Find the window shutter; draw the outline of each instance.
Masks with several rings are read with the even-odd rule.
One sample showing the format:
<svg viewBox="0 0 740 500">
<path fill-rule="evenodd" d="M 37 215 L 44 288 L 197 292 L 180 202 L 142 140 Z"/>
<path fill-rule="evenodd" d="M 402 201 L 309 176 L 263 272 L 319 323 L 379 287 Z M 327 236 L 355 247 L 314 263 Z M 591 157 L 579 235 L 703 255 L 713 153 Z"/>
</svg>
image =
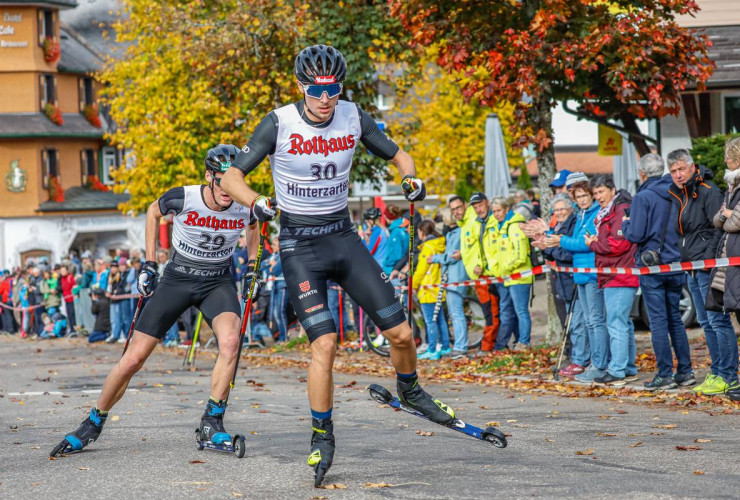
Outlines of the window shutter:
<svg viewBox="0 0 740 500">
<path fill-rule="evenodd" d="M 39 88 L 40 106 L 42 113 L 47 103 L 46 98 L 45 75 L 41 74 L 39 77 Z"/>
<path fill-rule="evenodd" d="M 58 23 L 58 11 L 54 10 L 56 11 L 52 11 L 52 32 L 50 35 L 54 40 L 55 41 L 60 41 L 58 36 L 56 34 Z"/>
<path fill-rule="evenodd" d="M 85 150 L 80 150 L 80 165 L 81 181 L 81 185 L 84 187 L 87 183 L 87 165 L 85 156 Z"/>
<path fill-rule="evenodd" d="M 50 153 L 45 149 L 41 151 L 41 157 L 42 179 L 42 186 L 45 190 L 49 188 L 49 158 L 48 154 Z"/>
<path fill-rule="evenodd" d="M 52 90 L 53 88 L 53 100 L 55 105 L 59 105 L 57 86 L 57 76 L 55 75 L 53 76 L 52 77 L 53 85 Z"/>
<path fill-rule="evenodd" d="M 84 90 L 84 79 L 82 78 L 78 78 L 78 89 L 79 107 L 79 111 L 82 113 L 84 110 L 85 103 Z"/>
<path fill-rule="evenodd" d="M 44 37 L 44 12 L 41 8 L 37 11 L 38 19 L 38 35 L 39 45 L 43 47 Z"/>
</svg>

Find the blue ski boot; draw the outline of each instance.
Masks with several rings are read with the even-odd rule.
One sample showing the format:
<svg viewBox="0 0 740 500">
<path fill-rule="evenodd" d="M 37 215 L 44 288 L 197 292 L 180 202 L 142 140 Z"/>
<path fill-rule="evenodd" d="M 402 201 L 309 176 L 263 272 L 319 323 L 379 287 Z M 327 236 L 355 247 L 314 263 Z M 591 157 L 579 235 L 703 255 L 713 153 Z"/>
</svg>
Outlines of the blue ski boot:
<svg viewBox="0 0 740 500">
<path fill-rule="evenodd" d="M 311 454 L 308 459 L 308 465 L 315 469 L 315 487 L 320 486 L 326 473 L 332 464 L 335 447 L 335 438 L 333 434 L 333 423 L 331 419 L 320 419 L 312 418 Z"/>
<path fill-rule="evenodd" d="M 217 402 L 212 399 L 209 399 L 206 409 L 202 417 L 200 425 L 200 437 L 202 441 L 212 443 L 216 445 L 230 445 L 232 440 L 231 435 L 226 432 L 223 425 L 223 417 L 226 407 L 226 403 L 219 401 Z"/>
<path fill-rule="evenodd" d="M 72 433 L 67 435 L 50 453 L 50 457 L 53 458 L 60 454 L 67 454 L 72 452 L 81 451 L 84 447 L 97 440 L 101 432 L 107 417 L 107 411 L 103 416 L 96 407 L 90 411 L 88 418 L 84 420 L 77 430 Z"/>
</svg>

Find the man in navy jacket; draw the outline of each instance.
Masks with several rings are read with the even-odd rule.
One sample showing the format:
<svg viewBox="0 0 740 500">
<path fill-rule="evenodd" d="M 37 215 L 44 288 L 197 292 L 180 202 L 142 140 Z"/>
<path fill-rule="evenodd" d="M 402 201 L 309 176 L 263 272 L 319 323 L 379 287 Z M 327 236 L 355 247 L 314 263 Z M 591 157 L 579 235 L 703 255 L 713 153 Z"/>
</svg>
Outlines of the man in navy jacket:
<svg viewBox="0 0 740 500">
<path fill-rule="evenodd" d="M 674 388 L 678 385 L 691 385 L 696 383 L 691 365 L 690 349 L 686 332 L 681 318 L 680 301 L 686 280 L 685 272 L 680 271 L 672 273 L 647 275 L 640 276 L 640 285 L 650 324 L 653 348 L 657 359 L 658 372 L 654 379 L 646 383 L 645 387 L 650 390 L 661 390 Z M 643 266 L 679 262 L 678 235 L 675 226 L 675 210 L 669 192 L 672 182 L 670 175 L 664 175 L 664 160 L 656 154 L 647 154 L 640 159 L 638 169 L 641 185 L 630 206 L 629 218 L 624 219 L 622 227 L 626 239 L 637 244 L 636 265 Z M 672 345 L 678 363 L 677 372 L 673 375 Z"/>
</svg>

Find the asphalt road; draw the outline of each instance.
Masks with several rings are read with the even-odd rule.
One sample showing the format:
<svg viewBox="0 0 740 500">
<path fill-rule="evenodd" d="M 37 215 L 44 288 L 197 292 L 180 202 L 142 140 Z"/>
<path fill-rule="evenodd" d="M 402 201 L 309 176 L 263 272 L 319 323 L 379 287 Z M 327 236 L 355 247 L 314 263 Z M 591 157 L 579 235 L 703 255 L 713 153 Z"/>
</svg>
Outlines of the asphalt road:
<svg viewBox="0 0 740 500">
<path fill-rule="evenodd" d="M 370 399 L 364 387 L 376 381 L 392 387 L 393 381 L 343 373 L 335 376 L 336 392 L 335 423 L 338 451 L 325 483 L 346 485 L 346 489 L 328 490 L 312 488 L 312 471 L 305 463 L 310 435 L 304 373 L 293 369 L 249 368 L 238 379 L 226 417 L 227 430 L 247 434 L 247 455 L 241 461 L 232 455 L 196 449 L 193 435 L 207 398 L 211 360 L 204 354 L 197 361 L 198 371 L 182 370 L 180 358 L 158 349 L 131 385 L 132 389 L 112 411 L 100 440 L 81 453 L 50 461 L 48 451 L 81 422 L 96 399 L 95 391 L 120 353 L 120 346 L 89 346 L 79 341 L 23 341 L 1 338 L 0 351 L 0 498 L 371 498 L 642 498 L 738 498 L 740 494 L 740 417 L 635 405 L 612 400 L 565 398 L 509 392 L 498 388 L 452 382 L 427 389 L 455 408 L 460 416 L 472 423 L 498 421 L 509 436 L 509 447 L 503 450 L 417 418 L 382 407 Z M 365 483 L 388 483 L 394 487 L 370 488 Z M 676 450 L 677 446 L 702 448 L 691 451 Z M 434 432 L 432 436 L 418 435 L 416 431 Z"/>
</svg>

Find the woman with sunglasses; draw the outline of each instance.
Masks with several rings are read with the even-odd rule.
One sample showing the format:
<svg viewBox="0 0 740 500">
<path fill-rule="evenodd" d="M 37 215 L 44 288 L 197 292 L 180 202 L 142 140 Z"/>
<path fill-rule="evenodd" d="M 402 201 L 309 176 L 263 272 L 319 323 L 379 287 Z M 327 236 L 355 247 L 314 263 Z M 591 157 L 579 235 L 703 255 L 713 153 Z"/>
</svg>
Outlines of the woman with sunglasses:
<svg viewBox="0 0 740 500">
<path fill-rule="evenodd" d="M 326 281 L 336 281 L 368 315 L 391 343 L 391 359 L 397 372 L 399 399 L 439 424 L 448 425 L 454 421 L 454 411 L 421 389 L 416 375 L 416 352 L 411 330 L 389 277 L 369 253 L 354 229 L 347 206 L 353 154 L 360 141 L 373 154 L 395 165 L 403 177 L 402 187 L 409 202 L 422 201 L 426 194 L 423 182 L 416 177 L 413 159 L 381 131 L 374 120 L 354 103 L 339 99 L 346 73 L 346 60 L 336 48 L 316 44 L 301 51 L 294 62 L 297 85 L 304 97 L 301 101 L 274 110 L 263 119 L 223 179 L 222 186 L 237 202 L 250 206 L 261 221 L 273 220 L 277 205 L 269 198 L 259 195 L 245 183 L 245 177 L 269 156 L 278 204 L 281 209 L 280 253 L 289 296 L 311 343 L 312 361 L 308 371 L 308 395 L 312 418 L 311 452 L 308 461 L 315 471 L 315 485 L 319 485 L 333 460 L 334 442 L 332 417 L 333 395 L 332 369 L 336 351 L 337 329 L 328 307 Z"/>
</svg>

